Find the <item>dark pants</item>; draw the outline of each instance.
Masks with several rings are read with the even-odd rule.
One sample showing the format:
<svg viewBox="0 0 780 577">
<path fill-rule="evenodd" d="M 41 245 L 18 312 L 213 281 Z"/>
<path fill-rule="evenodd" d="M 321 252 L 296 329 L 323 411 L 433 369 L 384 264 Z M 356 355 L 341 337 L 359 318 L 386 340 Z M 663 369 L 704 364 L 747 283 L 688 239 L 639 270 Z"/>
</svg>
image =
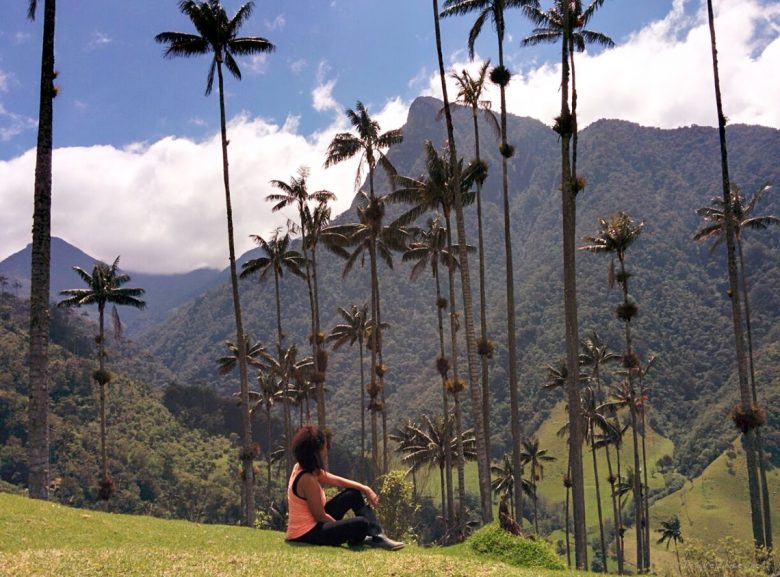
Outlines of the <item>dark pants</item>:
<svg viewBox="0 0 780 577">
<path fill-rule="evenodd" d="M 363 496 L 359 491 L 352 489 L 344 489 L 325 504 L 325 511 L 337 521 L 331 522 L 318 522 L 316 526 L 308 532 L 292 541 L 318 545 L 338 546 L 346 542 L 351 545 L 361 544 L 369 533 L 372 525 L 370 521 L 360 514 L 371 510 L 366 505 Z M 351 510 L 356 516 L 343 520 L 344 515 Z"/>
</svg>

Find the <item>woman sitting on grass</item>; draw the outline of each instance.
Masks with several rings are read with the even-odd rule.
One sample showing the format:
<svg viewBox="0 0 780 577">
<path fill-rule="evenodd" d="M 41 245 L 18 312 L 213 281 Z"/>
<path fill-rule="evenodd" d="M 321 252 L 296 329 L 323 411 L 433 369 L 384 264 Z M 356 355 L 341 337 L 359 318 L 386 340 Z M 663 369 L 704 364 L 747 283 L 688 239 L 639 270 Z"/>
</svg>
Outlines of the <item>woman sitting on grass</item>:
<svg viewBox="0 0 780 577">
<path fill-rule="evenodd" d="M 373 508 L 379 505 L 378 496 L 371 488 L 355 481 L 334 475 L 325 470 L 323 465 L 329 444 L 325 434 L 315 426 L 309 425 L 299 429 L 293 440 L 293 449 L 297 462 L 292 471 L 288 485 L 288 524 L 286 536 L 289 541 L 320 545 L 338 546 L 346 542 L 352 546 L 364 544 L 385 549 L 394 550 L 402 548 L 404 544 L 390 539 L 383 534 Z M 345 489 L 327 502 L 322 485 L 340 487 Z M 354 512 L 354 517 L 342 519 L 349 510 Z"/>
</svg>

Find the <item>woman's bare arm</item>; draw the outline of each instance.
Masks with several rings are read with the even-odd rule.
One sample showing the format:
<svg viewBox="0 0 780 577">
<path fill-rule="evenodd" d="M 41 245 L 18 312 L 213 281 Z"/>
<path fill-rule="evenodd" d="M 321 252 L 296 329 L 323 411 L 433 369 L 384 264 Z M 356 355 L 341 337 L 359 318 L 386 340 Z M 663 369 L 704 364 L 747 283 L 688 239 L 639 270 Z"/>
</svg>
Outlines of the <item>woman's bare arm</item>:
<svg viewBox="0 0 780 577">
<path fill-rule="evenodd" d="M 368 486 L 360 483 L 356 481 L 335 475 L 323 470 L 321 470 L 318 476 L 318 479 L 320 483 L 332 486 L 357 490 L 363 493 L 371 506 L 376 507 L 379 505 L 379 499 L 376 493 Z"/>
</svg>

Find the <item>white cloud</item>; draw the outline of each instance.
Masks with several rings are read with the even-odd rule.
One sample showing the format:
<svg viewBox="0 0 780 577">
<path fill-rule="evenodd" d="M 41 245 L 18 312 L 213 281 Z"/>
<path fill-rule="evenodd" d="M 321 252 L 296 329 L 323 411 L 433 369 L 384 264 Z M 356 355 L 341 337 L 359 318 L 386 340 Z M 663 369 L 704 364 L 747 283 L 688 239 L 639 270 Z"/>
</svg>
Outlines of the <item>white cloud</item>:
<svg viewBox="0 0 780 577">
<path fill-rule="evenodd" d="M 332 92 L 336 82 L 335 80 L 331 80 L 319 85 L 312 91 L 312 105 L 315 110 L 319 112 L 322 112 L 330 110 L 340 110 L 340 106 L 333 97 Z"/>
<path fill-rule="evenodd" d="M 203 266 L 222 268 L 228 265 L 224 198 L 219 133 L 201 142 L 170 136 L 152 143 L 134 143 L 121 149 L 110 146 L 59 148 L 54 153 L 52 232 L 97 258 L 112 259 L 121 254 L 124 268 L 131 271 L 180 272 Z M 253 247 L 249 234 L 266 234 L 297 216 L 292 212 L 273 213 L 264 196 L 272 192 L 270 179 L 288 180 L 303 165 L 311 167 L 310 190 L 328 189 L 337 194 L 334 215 L 347 209 L 354 195 L 353 184 L 357 165 L 355 159 L 324 170 L 323 166 L 326 150 L 335 133 L 347 129 L 343 118 L 334 119 L 333 125 L 307 138 L 297 132 L 298 117 L 288 117 L 283 126 L 241 114 L 230 121 L 228 129 L 231 183 L 236 249 L 239 255 Z M 4 247 L 0 259 L 28 245 L 32 210 L 31 190 L 35 158 L 34 149 L 20 156 L 8 161 L 0 161 L 0 205 L 0 247 Z M 398 106 L 390 102 L 381 114 L 398 115 Z"/>
<path fill-rule="evenodd" d="M 619 118 L 645 125 L 670 128 L 694 124 L 712 125 L 716 123 L 709 35 L 705 11 L 700 7 L 692 16 L 684 12 L 684 0 L 675 0 L 673 7 L 666 17 L 633 34 L 614 48 L 594 54 L 587 52 L 576 55 L 578 106 L 581 128 L 600 118 Z M 780 128 L 780 74 L 780 5 L 754 0 L 723 0 L 717 5 L 716 24 L 721 84 L 725 111 L 731 122 L 767 125 Z M 545 63 L 516 74 L 507 90 L 507 107 L 511 113 L 536 118 L 548 124 L 559 114 L 560 66 L 556 63 Z M 440 82 L 436 73 L 430 77 L 424 94 L 441 97 Z M 464 59 L 451 65 L 457 72 L 465 68 L 473 72 L 481 62 L 471 63 Z M 498 91 L 490 84 L 486 95 L 498 110 Z M 454 83 L 448 79 L 450 91 L 454 90 Z"/>
<path fill-rule="evenodd" d="M 0 92 L 4 92 L 8 90 L 9 78 L 9 77 L 4 71 L 0 70 Z"/>
<path fill-rule="evenodd" d="M 32 38 L 31 34 L 22 32 L 17 32 L 14 36 L 14 40 L 15 44 L 19 45 L 23 44 L 27 42 Z"/>
<path fill-rule="evenodd" d="M 285 27 L 286 21 L 284 15 L 280 14 L 272 21 L 265 20 L 265 24 L 266 28 L 271 31 L 281 30 Z"/>
<path fill-rule="evenodd" d="M 105 46 L 111 43 L 113 40 L 108 34 L 97 31 L 94 31 L 88 44 L 86 49 L 91 50 Z"/>
<path fill-rule="evenodd" d="M 305 69 L 307 65 L 307 61 L 302 58 L 295 61 L 290 64 L 290 70 L 294 73 L 292 74 L 298 75 Z"/>
<path fill-rule="evenodd" d="M 28 130 L 32 130 L 38 127 L 36 119 L 13 113 L 6 110 L 0 101 L 0 141 L 9 141 L 18 135 Z"/>
<path fill-rule="evenodd" d="M 262 53 L 260 54 L 256 54 L 252 56 L 249 61 L 248 67 L 250 71 L 256 74 L 265 74 L 268 69 L 268 53 Z"/>
</svg>

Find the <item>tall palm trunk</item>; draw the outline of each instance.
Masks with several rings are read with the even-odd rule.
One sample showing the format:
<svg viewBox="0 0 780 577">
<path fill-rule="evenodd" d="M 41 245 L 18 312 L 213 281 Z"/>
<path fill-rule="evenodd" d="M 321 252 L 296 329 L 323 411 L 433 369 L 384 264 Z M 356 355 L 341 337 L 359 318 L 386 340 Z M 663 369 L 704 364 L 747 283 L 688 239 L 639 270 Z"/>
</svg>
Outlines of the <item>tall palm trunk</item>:
<svg viewBox="0 0 780 577">
<path fill-rule="evenodd" d="M 377 395 L 379 391 L 380 383 L 378 383 L 378 355 L 380 344 L 380 323 L 378 309 L 378 277 L 376 259 L 376 233 L 374 227 L 374 223 L 370 223 L 371 229 L 369 240 L 369 251 L 371 295 L 371 307 L 373 323 L 373 328 L 371 334 L 371 346 L 370 387 L 369 392 L 371 399 L 370 407 L 371 413 L 372 471 L 372 479 L 376 479 L 380 474 L 377 420 L 377 412 L 379 408 L 377 402 Z M 375 200 L 373 181 L 373 171 L 372 158 L 368 158 L 369 172 L 369 198 L 372 204 Z"/>
<path fill-rule="evenodd" d="M 571 469 L 570 458 L 566 476 L 564 480 L 565 490 L 566 488 L 565 511 L 565 533 L 566 545 L 567 565 L 570 569 L 572 565 L 571 554 L 570 531 L 570 512 L 571 490 Z"/>
<path fill-rule="evenodd" d="M 447 508 L 442 510 L 442 514 L 445 526 L 445 533 L 449 535 L 450 525 L 454 517 L 452 474 L 452 463 L 451 444 L 445 443 L 443 448 L 444 454 L 446 477 L 446 486 Z M 442 300 L 438 267 L 434 275 L 436 288 L 438 325 L 440 352 L 440 359 L 446 359 L 444 339 L 443 316 L 443 307 L 439 306 Z M 449 405 L 447 385 L 447 371 L 441 366 L 440 371 L 442 382 L 442 407 L 443 415 L 449 416 Z M 448 419 L 445 419 L 445 438 L 448 438 Z"/>
<path fill-rule="evenodd" d="M 480 325 L 481 342 L 486 348 L 487 344 L 486 298 L 485 277 L 484 233 L 482 222 L 482 206 L 481 202 L 482 180 L 478 178 L 476 191 L 479 264 Z M 487 350 L 480 354 L 482 385 L 482 402 L 483 420 L 485 428 L 485 439 L 486 451 L 489 460 L 491 455 L 490 442 L 490 395 L 488 361 Z M 477 110 L 473 111 L 473 119 L 475 139 L 475 159 L 477 163 L 481 164 Z"/>
<path fill-rule="evenodd" d="M 707 0 L 708 18 L 711 42 L 711 48 L 721 156 L 722 183 L 726 236 L 728 279 L 729 284 L 739 383 L 741 411 L 746 415 L 752 414 L 752 397 L 747 377 L 747 369 L 745 359 L 745 348 L 735 250 L 735 226 L 731 198 L 725 123 L 720 88 L 716 40 L 712 0 Z M 755 451 L 755 428 L 746 428 L 743 432 L 743 445 L 746 453 L 748 482 L 752 526 L 755 546 L 765 546 L 763 514 L 757 474 L 757 461 Z"/>
<path fill-rule="evenodd" d="M 492 503 L 490 481 L 490 465 L 486 442 L 486 425 L 483 418 L 481 393 L 477 363 L 476 339 L 473 314 L 473 307 L 470 275 L 466 245 L 465 223 L 463 213 L 462 199 L 460 193 L 460 175 L 458 168 L 452 117 L 448 99 L 440 33 L 438 5 L 437 0 L 433 0 L 434 19 L 437 54 L 444 106 L 450 157 L 450 167 L 453 172 L 451 182 L 453 191 L 458 240 L 458 255 L 461 273 L 461 287 L 466 330 L 466 341 L 469 375 L 469 386 L 475 435 L 482 522 L 487 523 L 492 521 Z"/>
<path fill-rule="evenodd" d="M 569 147 L 571 136 L 570 114 L 568 100 L 569 95 L 568 44 L 570 30 L 565 30 L 563 35 L 562 50 L 562 65 L 561 108 L 560 125 L 561 129 L 562 211 L 564 285 L 564 307 L 566 342 L 567 376 L 567 397 L 569 409 L 569 445 L 572 489 L 573 493 L 573 512 L 575 543 L 575 561 L 578 569 L 587 569 L 587 540 L 585 516 L 584 477 L 581 448 L 582 444 L 582 434 L 580 422 L 581 405 L 578 378 L 579 370 L 578 358 L 579 346 L 576 289 L 576 248 L 575 238 L 576 216 L 576 191 L 571 168 Z M 570 7 L 568 2 L 563 2 L 564 14 L 564 22 L 570 24 L 568 15 Z"/>
<path fill-rule="evenodd" d="M 609 448 L 609 444 L 605 442 L 605 453 L 608 471 L 610 485 L 614 524 L 615 528 L 615 545 L 618 568 L 618 575 L 624 574 L 623 553 L 622 528 L 622 521 L 616 495 L 615 484 L 620 480 L 614 476 Z"/>
<path fill-rule="evenodd" d="M 745 310 L 746 331 L 748 348 L 748 361 L 752 398 L 753 404 L 758 406 L 758 401 L 755 374 L 752 339 L 751 316 L 749 302 L 749 297 L 742 245 L 741 236 L 737 233 L 736 240 L 738 251 L 743 299 Z M 757 452 L 763 516 L 765 547 L 771 550 L 773 546 L 773 541 L 771 519 L 771 512 L 768 487 L 766 475 L 766 466 L 763 449 L 762 435 L 759 427 L 755 431 L 755 441 Z"/>
<path fill-rule="evenodd" d="M 646 445 L 647 431 L 645 415 L 645 410 L 644 387 L 642 381 L 642 374 L 640 370 L 640 391 L 641 413 L 640 412 L 642 434 L 641 449 L 642 453 L 643 475 L 644 490 L 643 497 L 643 512 L 645 524 L 644 528 L 645 550 L 645 568 L 649 573 L 650 565 L 650 528 L 649 505 L 649 489 L 647 459 Z"/>
<path fill-rule="evenodd" d="M 366 449 L 366 429 L 365 414 L 366 410 L 365 393 L 364 358 L 364 348 L 362 336 L 359 339 L 360 376 L 360 382 L 361 386 L 360 395 L 360 407 L 361 429 L 361 477 L 363 481 L 368 481 L 368 473 L 365 469 Z"/>
<path fill-rule="evenodd" d="M 455 418 L 456 451 L 458 483 L 458 507 L 457 528 L 459 537 L 465 535 L 465 467 L 462 434 L 462 422 L 460 400 L 460 383 L 457 354 L 457 327 L 455 303 L 455 282 L 453 266 L 447 266 L 449 290 L 451 347 L 453 394 Z M 450 250 L 453 246 L 452 240 L 450 216 L 449 211 L 445 211 L 445 216 L 447 231 L 447 245 Z M 454 194 L 460 194 L 460 190 L 456 190 Z"/>
<path fill-rule="evenodd" d="M 516 319 L 514 288 L 514 272 L 511 233 L 511 220 L 508 185 L 508 158 L 510 151 L 507 139 L 507 118 L 505 84 L 500 82 L 501 165 L 502 169 L 502 187 L 506 284 L 507 328 L 507 341 L 509 374 L 510 411 L 512 442 L 513 469 L 520 472 L 522 467 L 520 459 L 521 445 L 521 436 L 519 416 L 519 397 L 517 372 Z M 515 517 L 522 526 L 523 521 L 522 508 L 522 489 L 521 474 L 514 486 L 515 496 Z M 498 48 L 499 68 L 504 69 L 503 42 L 499 36 Z M 503 21 L 495 26 L 503 28 Z"/>
<path fill-rule="evenodd" d="M 604 525 L 600 489 L 600 484 L 597 460 L 597 453 L 595 443 L 595 427 L 591 419 L 590 426 L 590 439 L 596 495 L 598 520 L 599 522 L 600 542 L 604 573 L 608 573 L 608 560 L 606 548 L 606 542 L 604 530 Z"/>
<path fill-rule="evenodd" d="M 107 428 L 106 409 L 106 401 L 105 388 L 108 382 L 105 376 L 105 356 L 104 333 L 104 303 L 99 304 L 99 327 L 98 344 L 99 376 L 98 380 L 99 390 L 100 435 L 101 457 L 101 464 L 102 482 L 107 483 L 109 479 L 107 462 L 106 433 Z"/>
<path fill-rule="evenodd" d="M 28 485 L 30 498 L 48 499 L 49 475 L 49 395 L 48 374 L 50 262 L 53 127 L 53 100 L 55 96 L 54 77 L 54 48 L 56 0 L 45 0 L 42 44 L 39 113 L 34 190 L 34 205 L 31 262 L 29 373 L 30 391 L 28 414 L 28 449 L 27 453 L 29 470 Z"/>
<path fill-rule="evenodd" d="M 316 252 L 316 245 L 311 248 L 312 260 L 312 267 L 311 265 L 314 304 L 314 312 L 313 341 L 315 344 L 315 354 L 314 359 L 315 365 L 315 369 L 322 380 L 318 380 L 316 384 L 317 414 L 319 427 L 325 429 L 327 425 L 326 416 L 326 409 L 324 391 L 325 389 L 326 359 L 320 336 L 320 315 Z"/>
<path fill-rule="evenodd" d="M 286 471 L 291 471 L 293 466 L 293 461 L 291 441 L 292 433 L 291 429 L 292 425 L 290 414 L 289 386 L 285 379 L 282 399 L 285 415 L 285 424 L 284 435 Z M 277 272 L 274 268 L 275 297 L 277 328 L 277 355 L 279 367 L 282 368 L 283 364 L 283 350 L 282 346 L 283 334 L 281 323 L 281 313 L 280 294 L 279 277 Z"/>
<path fill-rule="evenodd" d="M 271 405 L 266 403 L 267 438 L 267 488 L 268 496 L 270 497 L 272 493 L 272 465 L 271 460 L 272 446 L 272 436 L 271 413 Z"/>
<path fill-rule="evenodd" d="M 242 320 L 235 253 L 232 208 L 229 177 L 228 144 L 226 129 L 226 121 L 222 64 L 222 57 L 219 53 L 216 58 L 218 78 L 221 132 L 221 140 L 228 237 L 230 271 L 236 330 L 236 338 L 240 379 L 240 393 L 242 412 L 243 445 L 241 453 L 243 472 L 242 492 L 244 508 L 243 515 L 246 526 L 252 527 L 254 523 L 254 482 L 252 440 L 252 431 L 249 394 L 246 345 Z"/>
<path fill-rule="evenodd" d="M 633 349 L 630 320 L 628 316 L 624 322 L 626 350 L 625 357 L 627 366 L 627 384 L 629 391 L 629 411 L 632 436 L 634 463 L 633 491 L 635 520 L 637 568 L 639 573 L 649 568 L 649 554 L 644 525 L 647 521 L 644 517 L 643 495 L 640 459 L 640 453 L 638 437 L 639 433 L 638 428 L 637 400 L 633 382 L 636 369 L 634 365 L 635 359 Z M 617 253 L 620 265 L 621 284 L 623 295 L 623 303 L 626 307 L 629 303 L 628 292 L 628 278 L 625 267 L 625 256 L 621 253 Z"/>
</svg>

